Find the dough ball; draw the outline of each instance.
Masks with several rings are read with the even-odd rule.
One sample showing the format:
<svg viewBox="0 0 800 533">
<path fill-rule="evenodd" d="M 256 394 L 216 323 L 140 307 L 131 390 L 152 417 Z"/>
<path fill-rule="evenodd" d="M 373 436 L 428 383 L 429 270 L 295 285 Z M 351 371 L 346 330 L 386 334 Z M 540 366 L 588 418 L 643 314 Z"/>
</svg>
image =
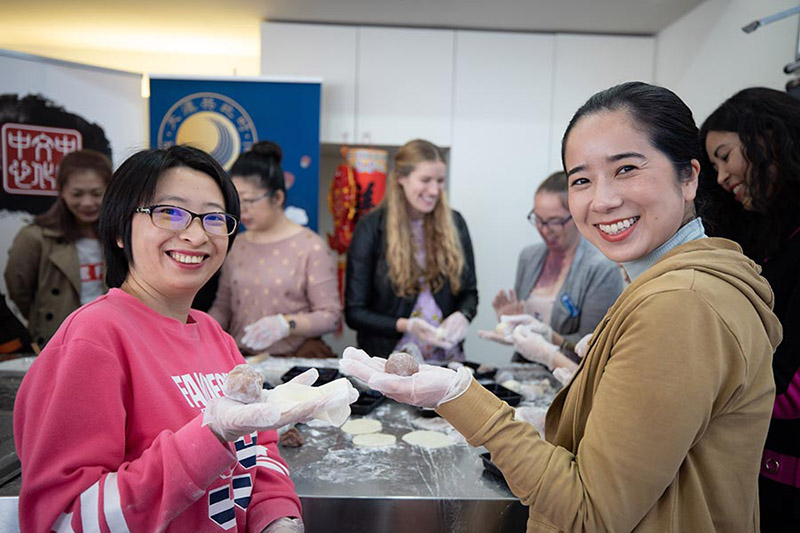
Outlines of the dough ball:
<svg viewBox="0 0 800 533">
<path fill-rule="evenodd" d="M 279 445 L 285 447 L 300 447 L 304 442 L 302 435 L 295 425 L 293 426 L 279 435 Z"/>
<path fill-rule="evenodd" d="M 358 435 L 379 432 L 382 428 L 381 422 L 375 419 L 362 418 L 360 419 L 350 420 L 343 424 L 341 428 L 346 434 Z"/>
<path fill-rule="evenodd" d="M 223 384 L 223 393 L 228 397 L 242 403 L 252 403 L 260 401 L 264 378 L 261 373 L 253 367 L 247 364 L 240 364 L 233 368 L 227 375 Z"/>
<path fill-rule="evenodd" d="M 372 433 L 368 434 L 357 435 L 353 439 L 353 444 L 357 446 L 374 447 L 390 446 L 395 444 L 396 438 L 394 435 L 382 433 Z"/>
<path fill-rule="evenodd" d="M 509 323 L 500 321 L 495 328 L 496 333 L 497 333 L 505 338 L 509 338 L 512 334 L 513 328 Z"/>
<path fill-rule="evenodd" d="M 402 376 L 410 376 L 417 373 L 419 370 L 419 364 L 412 355 L 402 352 L 395 352 L 390 355 L 385 365 L 385 372 Z"/>
<path fill-rule="evenodd" d="M 446 434 L 438 431 L 420 430 L 418 431 L 413 431 L 404 435 L 402 439 L 409 444 L 429 448 L 438 448 L 453 445 L 454 441 Z"/>
</svg>

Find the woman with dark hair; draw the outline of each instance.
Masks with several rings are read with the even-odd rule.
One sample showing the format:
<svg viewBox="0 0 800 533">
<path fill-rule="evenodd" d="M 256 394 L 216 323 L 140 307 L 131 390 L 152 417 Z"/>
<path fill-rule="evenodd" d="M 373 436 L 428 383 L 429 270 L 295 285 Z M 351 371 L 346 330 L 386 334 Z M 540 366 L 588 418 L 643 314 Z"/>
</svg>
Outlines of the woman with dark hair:
<svg viewBox="0 0 800 533">
<path fill-rule="evenodd" d="M 317 417 L 341 424 L 358 395 L 346 379 L 309 391 L 318 375 L 314 369 L 275 389 L 261 392 L 261 384 L 256 382 L 255 401 L 243 404 L 222 394 L 237 391 L 225 381 L 227 372 L 245 361 L 232 340 L 208 314 L 189 308 L 197 292 L 222 264 L 237 228 L 239 209 L 237 193 L 227 174 L 211 156 L 192 147 L 174 146 L 164 150 L 145 150 L 123 162 L 110 182 L 100 215 L 99 234 L 107 260 L 108 293 L 69 316 L 26 374 L 17 395 L 14 410 L 14 440 L 22 465 L 22 487 L 19 499 L 20 526 L 23 531 L 211 531 L 302 532 L 300 504 L 285 464 L 278 454 L 276 427 Z M 247 389 L 255 380 L 241 384 Z"/>
<path fill-rule="evenodd" d="M 33 341 L 42 346 L 50 339 L 65 318 L 78 307 L 95 299 L 107 291 L 103 278 L 103 257 L 97 235 L 97 223 L 104 192 L 112 174 L 111 161 L 104 154 L 90 150 L 82 150 L 68 153 L 59 164 L 56 179 L 58 198 L 49 210 L 35 218 L 32 224 L 21 229 L 10 248 L 5 273 L 5 279 L 10 297 L 28 320 L 28 327 Z"/>
<path fill-rule="evenodd" d="M 475 446 L 485 446 L 514 493 L 529 507 L 528 531 L 758 531 L 758 462 L 769 422 L 774 386 L 769 361 L 782 333 L 772 309 L 771 289 L 734 241 L 706 237 L 694 205 L 700 169 L 698 133 L 690 110 L 672 91 L 634 81 L 595 94 L 577 111 L 565 132 L 561 156 L 569 181 L 569 207 L 580 232 L 610 260 L 621 263 L 632 281 L 594 331 L 587 353 L 571 381 L 558 393 L 547 414 L 544 440 L 530 423 L 514 419 L 514 410 L 473 379 L 467 371 L 421 365 L 418 373 L 405 378 L 384 373 L 383 361 L 348 347 L 340 368 L 368 382 L 370 386 L 400 401 L 434 408 Z"/>
<path fill-rule="evenodd" d="M 467 225 L 461 214 L 450 208 L 445 188 L 446 166 L 443 152 L 431 142 L 419 139 L 407 143 L 395 154 L 393 167 L 389 174 L 385 198 L 377 208 L 359 220 L 354 232 L 347 259 L 346 292 L 346 321 L 357 333 L 358 346 L 382 358 L 410 343 L 416 345 L 424 359 L 447 361 L 464 359 L 463 345 L 469 326 L 477 311 L 478 294 L 472 246 Z"/>
<path fill-rule="evenodd" d="M 329 346 L 321 339 L 322 335 L 336 330 L 341 320 L 341 305 L 338 290 L 335 262 L 326 244 L 316 233 L 289 220 L 285 214 L 286 188 L 281 162 L 282 150 L 276 143 L 261 141 L 239 157 L 229 172 L 239 194 L 242 210 L 242 221 L 246 229 L 233 247 L 221 273 L 216 299 L 209 312 L 237 341 L 243 352 L 252 354 L 266 350 L 273 356 L 298 357 L 336 357 Z"/>
<path fill-rule="evenodd" d="M 727 100 L 707 118 L 701 129 L 701 137 L 706 149 L 703 177 L 706 186 L 720 197 L 717 203 L 719 217 L 726 222 L 715 229 L 717 234 L 739 242 L 745 253 L 762 267 L 762 274 L 769 282 L 775 294 L 775 313 L 783 325 L 784 336 L 773 357 L 772 367 L 776 384 L 776 397 L 762 460 L 759 482 L 762 531 L 795 531 L 800 523 L 800 329 L 800 175 L 800 101 L 784 92 L 765 88 L 750 88 L 739 92 Z"/>
<path fill-rule="evenodd" d="M 516 352 L 512 361 L 518 362 L 531 361 L 540 363 L 552 370 L 559 367 L 574 371 L 575 347 L 579 340 L 592 332 L 623 289 L 623 279 L 618 267 L 583 238 L 569 212 L 567 178 L 562 170 L 551 175 L 540 184 L 535 193 L 533 207 L 526 218 L 536 228 L 543 242 L 528 246 L 520 253 L 514 290 L 498 292 L 492 303 L 501 325 L 498 332 L 479 332 L 479 336 L 507 344 L 512 343 Z"/>
</svg>

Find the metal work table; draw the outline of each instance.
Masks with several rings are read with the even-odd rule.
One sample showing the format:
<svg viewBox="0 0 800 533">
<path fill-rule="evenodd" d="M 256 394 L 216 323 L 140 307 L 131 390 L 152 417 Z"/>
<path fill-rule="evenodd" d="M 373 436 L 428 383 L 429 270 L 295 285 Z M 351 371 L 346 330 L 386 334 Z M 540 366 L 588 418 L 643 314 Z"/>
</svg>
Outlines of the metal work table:
<svg viewBox="0 0 800 533">
<path fill-rule="evenodd" d="M 486 471 L 480 456 L 486 449 L 471 447 L 444 419 L 423 417 L 417 409 L 387 399 L 363 417 L 379 419 L 383 425 L 382 432 L 397 436 L 395 445 L 384 448 L 358 448 L 351 443 L 352 437 L 333 427 L 299 426 L 305 442 L 300 448 L 280 448 L 281 455 L 288 463 L 297 492 L 301 499 L 307 533 L 484 533 L 524 531 L 528 513 L 501 479 Z M 539 365 L 510 364 L 500 369 L 510 372 L 514 379 L 526 383 L 545 379 L 552 385 L 531 401 L 526 401 L 520 406 L 548 407 L 559 384 Z M 272 385 L 280 384 L 281 376 L 294 366 L 338 367 L 338 359 L 269 359 L 252 362 Z M 14 364 L 0 364 L 0 379 L 8 390 L 0 393 L 0 411 L 8 408 L 7 427 L 10 436 L 11 409 L 16 389 L 30 362 L 22 359 Z M 16 512 L 19 476 L 0 487 L 0 531 L 13 531 L 19 528 Z M 440 430 L 451 436 L 454 445 L 435 449 L 426 449 L 404 443 L 401 438 L 405 433 L 419 429 Z M 9 452 L 13 453 L 13 438 L 3 439 L 2 443 L 8 442 Z"/>
<path fill-rule="evenodd" d="M 423 417 L 418 409 L 387 399 L 363 417 L 381 420 L 383 433 L 395 434 L 397 441 L 393 446 L 380 448 L 361 448 L 353 445 L 351 436 L 334 427 L 298 426 L 305 441 L 300 448 L 280 448 L 281 455 L 288 463 L 297 492 L 303 502 L 306 531 L 310 533 L 327 532 L 479 532 L 483 533 L 524 531 L 528 513 L 501 479 L 485 470 L 480 454 L 486 449 L 471 447 L 444 419 Z M 516 364 L 505 367 L 519 381 L 548 379 L 553 385 L 535 400 L 521 404 L 547 408 L 555 393 L 556 383 L 549 373 L 537 365 Z M 325 367 L 336 366 L 337 360 L 271 360 L 255 364 L 272 385 L 279 384 L 281 375 L 294 365 Z M 421 429 L 443 431 L 453 439 L 453 445 L 441 448 L 427 449 L 408 444 L 400 438 L 408 432 Z"/>
</svg>

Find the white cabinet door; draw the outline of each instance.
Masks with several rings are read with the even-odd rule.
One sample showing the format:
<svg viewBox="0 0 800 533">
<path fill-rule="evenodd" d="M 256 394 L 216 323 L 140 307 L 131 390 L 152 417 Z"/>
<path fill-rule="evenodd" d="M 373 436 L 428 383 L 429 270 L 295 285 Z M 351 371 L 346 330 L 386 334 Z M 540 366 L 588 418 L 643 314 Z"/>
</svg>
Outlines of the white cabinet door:
<svg viewBox="0 0 800 533">
<path fill-rule="evenodd" d="M 566 128 L 575 111 L 592 95 L 597 92 L 626 81 L 642 81 L 650 83 L 654 80 L 655 41 L 654 37 L 602 36 L 559 34 L 556 38 L 556 47 L 553 113 L 553 141 L 550 164 L 554 167 L 561 167 L 561 139 Z"/>
<path fill-rule="evenodd" d="M 449 146 L 451 142 L 453 59 L 453 47 L 454 31 L 443 30 L 407 29 L 363 27 L 359 29 L 358 49 L 357 96 L 357 143 L 400 145 L 414 138 L 424 138 L 438 145 Z"/>
<path fill-rule="evenodd" d="M 310 76 L 322 78 L 321 126 L 320 137 L 321 142 L 338 144 L 355 142 L 355 96 L 357 27 L 347 26 L 264 22 L 261 26 L 261 74 L 275 76 Z"/>
<path fill-rule="evenodd" d="M 497 322 L 490 302 L 498 290 L 513 288 L 519 252 L 526 246 L 540 240 L 536 231 L 525 219 L 532 206 L 535 188 L 555 169 L 548 165 L 552 95 L 554 35 L 458 31 L 456 37 L 453 142 L 450 154 L 448 188 L 452 207 L 463 214 L 470 230 L 475 256 L 479 294 L 479 312 L 471 327 L 466 346 L 467 359 L 496 364 L 507 363 L 513 352 L 511 348 L 477 338 L 477 329 L 493 330 Z"/>
</svg>

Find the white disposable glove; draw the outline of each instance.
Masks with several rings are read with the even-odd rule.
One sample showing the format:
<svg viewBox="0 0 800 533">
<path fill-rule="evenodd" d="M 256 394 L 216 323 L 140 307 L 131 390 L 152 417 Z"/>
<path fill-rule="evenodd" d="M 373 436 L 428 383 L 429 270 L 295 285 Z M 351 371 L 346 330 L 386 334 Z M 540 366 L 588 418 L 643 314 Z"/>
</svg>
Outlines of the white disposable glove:
<svg viewBox="0 0 800 533">
<path fill-rule="evenodd" d="M 574 351 L 579 358 L 583 359 L 588 351 L 588 347 L 590 340 L 591 342 L 592 334 L 591 332 L 580 339 L 576 345 Z"/>
<path fill-rule="evenodd" d="M 514 349 L 522 355 L 527 360 L 539 363 L 552 370 L 553 360 L 559 348 L 546 340 L 542 335 L 535 331 L 528 325 L 523 324 L 516 327 L 512 334 Z"/>
<path fill-rule="evenodd" d="M 319 419 L 335 424 L 341 425 L 350 414 L 349 404 L 357 400 L 358 393 L 347 379 L 341 378 L 320 387 L 311 387 L 319 375 L 317 370 L 312 368 L 270 391 L 264 390 L 259 402 L 244 404 L 226 397 L 221 397 L 213 399 L 204 411 L 203 424 L 208 426 L 218 436 L 226 441 L 234 441 L 240 437 L 253 432 L 279 428 L 285 425 Z"/>
<path fill-rule="evenodd" d="M 514 290 L 509 290 L 507 294 L 505 290 L 500 290 L 495 296 L 492 302 L 493 309 L 494 309 L 499 320 L 502 315 L 513 315 L 523 313 L 523 304 L 518 300 Z"/>
<path fill-rule="evenodd" d="M 577 367 L 572 368 L 566 367 L 559 367 L 552 371 L 554 377 L 563 385 L 565 385 L 571 380 L 577 369 Z"/>
<path fill-rule="evenodd" d="M 278 314 L 263 317 L 257 321 L 249 325 L 244 328 L 244 334 L 241 339 L 241 344 L 253 350 L 258 351 L 264 350 L 278 341 L 288 336 L 290 332 L 290 326 L 283 315 Z"/>
<path fill-rule="evenodd" d="M 304 525 L 301 519 L 295 518 L 284 517 L 276 520 L 269 524 L 261 533 L 304 533 Z"/>
<path fill-rule="evenodd" d="M 424 364 L 419 365 L 419 372 L 410 376 L 398 376 L 384 372 L 386 359 L 368 356 L 364 351 L 349 346 L 344 352 L 339 364 L 342 372 L 366 382 L 370 387 L 399 402 L 427 408 L 436 408 L 441 404 L 456 398 L 466 391 L 472 380 L 472 374 L 463 366 L 456 371 L 446 368 Z"/>
<path fill-rule="evenodd" d="M 407 319 L 407 332 L 417 339 L 424 343 L 433 345 L 445 349 L 449 349 L 455 345 L 444 337 L 444 330 L 435 327 L 423 319 L 415 317 Z"/>
<path fill-rule="evenodd" d="M 450 315 L 442 322 L 441 327 L 443 331 L 443 336 L 445 340 L 451 342 L 454 346 L 464 340 L 469 330 L 469 322 L 465 315 L 458 310 Z"/>
<path fill-rule="evenodd" d="M 532 316 L 527 314 L 521 314 L 517 315 L 505 315 L 501 316 L 501 321 L 509 324 L 513 327 L 520 325 L 527 325 L 530 330 L 541 335 L 547 342 L 552 342 L 553 331 L 551 327 Z"/>
</svg>

